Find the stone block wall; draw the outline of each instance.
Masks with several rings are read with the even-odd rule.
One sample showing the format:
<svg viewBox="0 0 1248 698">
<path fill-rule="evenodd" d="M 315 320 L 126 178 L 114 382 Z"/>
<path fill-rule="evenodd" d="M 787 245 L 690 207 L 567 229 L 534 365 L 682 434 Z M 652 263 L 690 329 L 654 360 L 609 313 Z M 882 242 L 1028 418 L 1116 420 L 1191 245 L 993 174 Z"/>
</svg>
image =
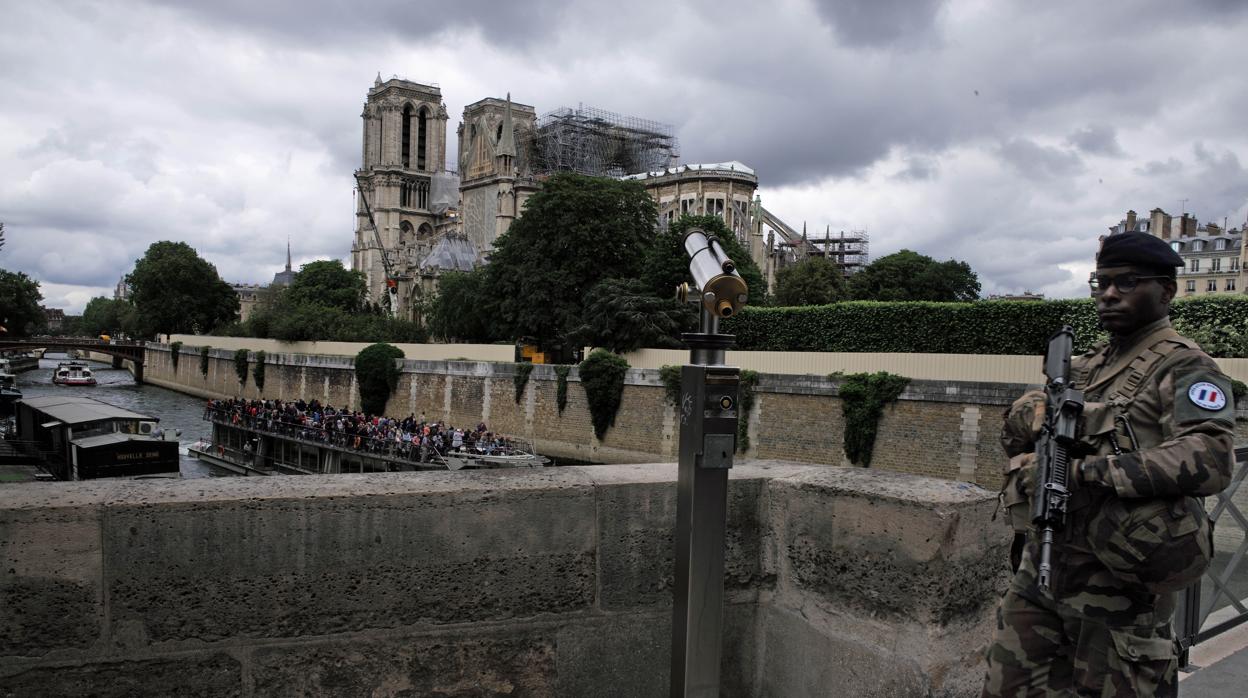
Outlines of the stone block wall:
<svg viewBox="0 0 1248 698">
<path fill-rule="evenodd" d="M 37 484 L 0 490 L 0 695 L 235 695 L 658 696 L 667 694 L 674 568 L 675 472 L 671 465 L 577 466 L 542 470 L 246 478 L 205 481 L 138 481 Z M 973 485 L 860 469 L 759 461 L 732 470 L 727 541 L 723 696 L 825 696 L 829 686 L 863 686 L 860 695 L 927 696 L 976 695 L 988 623 L 1005 575 L 1006 531 L 990 518 L 994 495 Z"/>
</svg>

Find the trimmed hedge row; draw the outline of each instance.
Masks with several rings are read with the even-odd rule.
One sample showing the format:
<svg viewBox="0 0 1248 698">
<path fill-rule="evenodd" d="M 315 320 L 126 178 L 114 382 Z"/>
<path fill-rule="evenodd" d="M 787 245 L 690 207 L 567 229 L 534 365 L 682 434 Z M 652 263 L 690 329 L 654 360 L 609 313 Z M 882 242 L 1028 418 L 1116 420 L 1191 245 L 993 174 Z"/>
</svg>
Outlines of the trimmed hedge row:
<svg viewBox="0 0 1248 698">
<path fill-rule="evenodd" d="M 736 335 L 737 350 L 772 351 L 873 352 L 1030 355 L 1044 354 L 1048 339 L 1063 323 L 1073 326 L 1077 340 L 1076 351 L 1083 351 L 1108 337 L 1098 326 L 1093 300 L 1089 299 L 1042 301 L 983 301 L 963 303 L 854 301 L 821 306 L 771 308 L 749 307 L 723 322 L 722 331 Z M 1189 327 L 1248 326 L 1248 297 L 1213 296 L 1177 300 L 1172 304 L 1171 317 Z"/>
</svg>

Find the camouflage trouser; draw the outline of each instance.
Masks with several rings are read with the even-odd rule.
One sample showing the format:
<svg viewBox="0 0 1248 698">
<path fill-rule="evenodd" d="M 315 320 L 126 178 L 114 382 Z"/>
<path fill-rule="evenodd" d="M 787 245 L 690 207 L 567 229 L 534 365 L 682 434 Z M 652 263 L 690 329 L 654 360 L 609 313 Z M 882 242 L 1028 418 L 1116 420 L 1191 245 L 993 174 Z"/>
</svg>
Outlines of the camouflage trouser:
<svg viewBox="0 0 1248 698">
<path fill-rule="evenodd" d="M 1081 617 L 1062 606 L 1048 602 L 1035 602 L 1010 590 L 1004 598 L 998 612 L 996 632 L 987 656 L 988 667 L 983 696 L 1008 698 L 1029 696 L 1147 696 L 1172 697 L 1177 695 L 1177 654 L 1169 626 L 1142 628 L 1111 628 L 1102 622 Z"/>
</svg>

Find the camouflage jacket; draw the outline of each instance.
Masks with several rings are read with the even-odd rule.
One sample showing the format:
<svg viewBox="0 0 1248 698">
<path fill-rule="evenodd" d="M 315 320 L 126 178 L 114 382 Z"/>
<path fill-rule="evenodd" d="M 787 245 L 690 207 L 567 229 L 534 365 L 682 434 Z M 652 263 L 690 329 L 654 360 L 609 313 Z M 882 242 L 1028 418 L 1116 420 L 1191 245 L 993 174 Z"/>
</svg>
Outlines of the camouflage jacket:
<svg viewBox="0 0 1248 698">
<path fill-rule="evenodd" d="M 1082 439 L 1090 458 L 1104 457 L 1107 461 L 1099 486 L 1072 482 L 1067 527 L 1060 535 L 1054 554 L 1058 563 L 1053 582 L 1054 598 L 1088 616 L 1099 616 L 1114 624 L 1141 625 L 1164 621 L 1172 611 L 1169 594 L 1162 598 L 1118 579 L 1092 554 L 1087 544 L 1088 521 L 1108 497 L 1138 499 L 1212 496 L 1229 485 L 1233 455 L 1234 410 L 1230 382 L 1213 360 L 1190 341 L 1178 335 L 1164 318 L 1131 335 L 1100 346 L 1072 360 L 1072 381 L 1085 392 Z M 1017 593 L 1038 598 L 1035 580 L 1036 541 L 1029 537 L 1022 564 L 1012 583 Z M 1007 422 L 1002 439 L 1008 451 L 1019 442 L 1020 428 Z"/>
</svg>

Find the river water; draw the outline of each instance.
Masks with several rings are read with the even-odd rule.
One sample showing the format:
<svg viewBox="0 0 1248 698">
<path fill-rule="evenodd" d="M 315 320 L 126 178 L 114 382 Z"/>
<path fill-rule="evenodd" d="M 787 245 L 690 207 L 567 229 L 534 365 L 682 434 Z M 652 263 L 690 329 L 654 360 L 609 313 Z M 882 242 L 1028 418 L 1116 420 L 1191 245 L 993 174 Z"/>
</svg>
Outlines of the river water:
<svg viewBox="0 0 1248 698">
<path fill-rule="evenodd" d="M 17 377 L 18 385 L 26 398 L 50 395 L 79 395 L 96 399 L 113 405 L 157 418 L 167 434 L 180 432 L 179 439 L 181 456 L 180 469 L 183 478 L 195 478 L 228 476 L 234 473 L 205 464 L 187 454 L 187 446 L 211 434 L 211 424 L 203 419 L 205 400 L 149 384 L 137 385 L 128 370 L 112 368 L 108 363 L 88 362 L 98 382 L 97 386 L 66 386 L 53 384 L 51 380 L 53 372 L 58 362 L 67 360 L 66 355 L 49 353 L 40 361 L 38 369 L 20 373 Z"/>
</svg>

